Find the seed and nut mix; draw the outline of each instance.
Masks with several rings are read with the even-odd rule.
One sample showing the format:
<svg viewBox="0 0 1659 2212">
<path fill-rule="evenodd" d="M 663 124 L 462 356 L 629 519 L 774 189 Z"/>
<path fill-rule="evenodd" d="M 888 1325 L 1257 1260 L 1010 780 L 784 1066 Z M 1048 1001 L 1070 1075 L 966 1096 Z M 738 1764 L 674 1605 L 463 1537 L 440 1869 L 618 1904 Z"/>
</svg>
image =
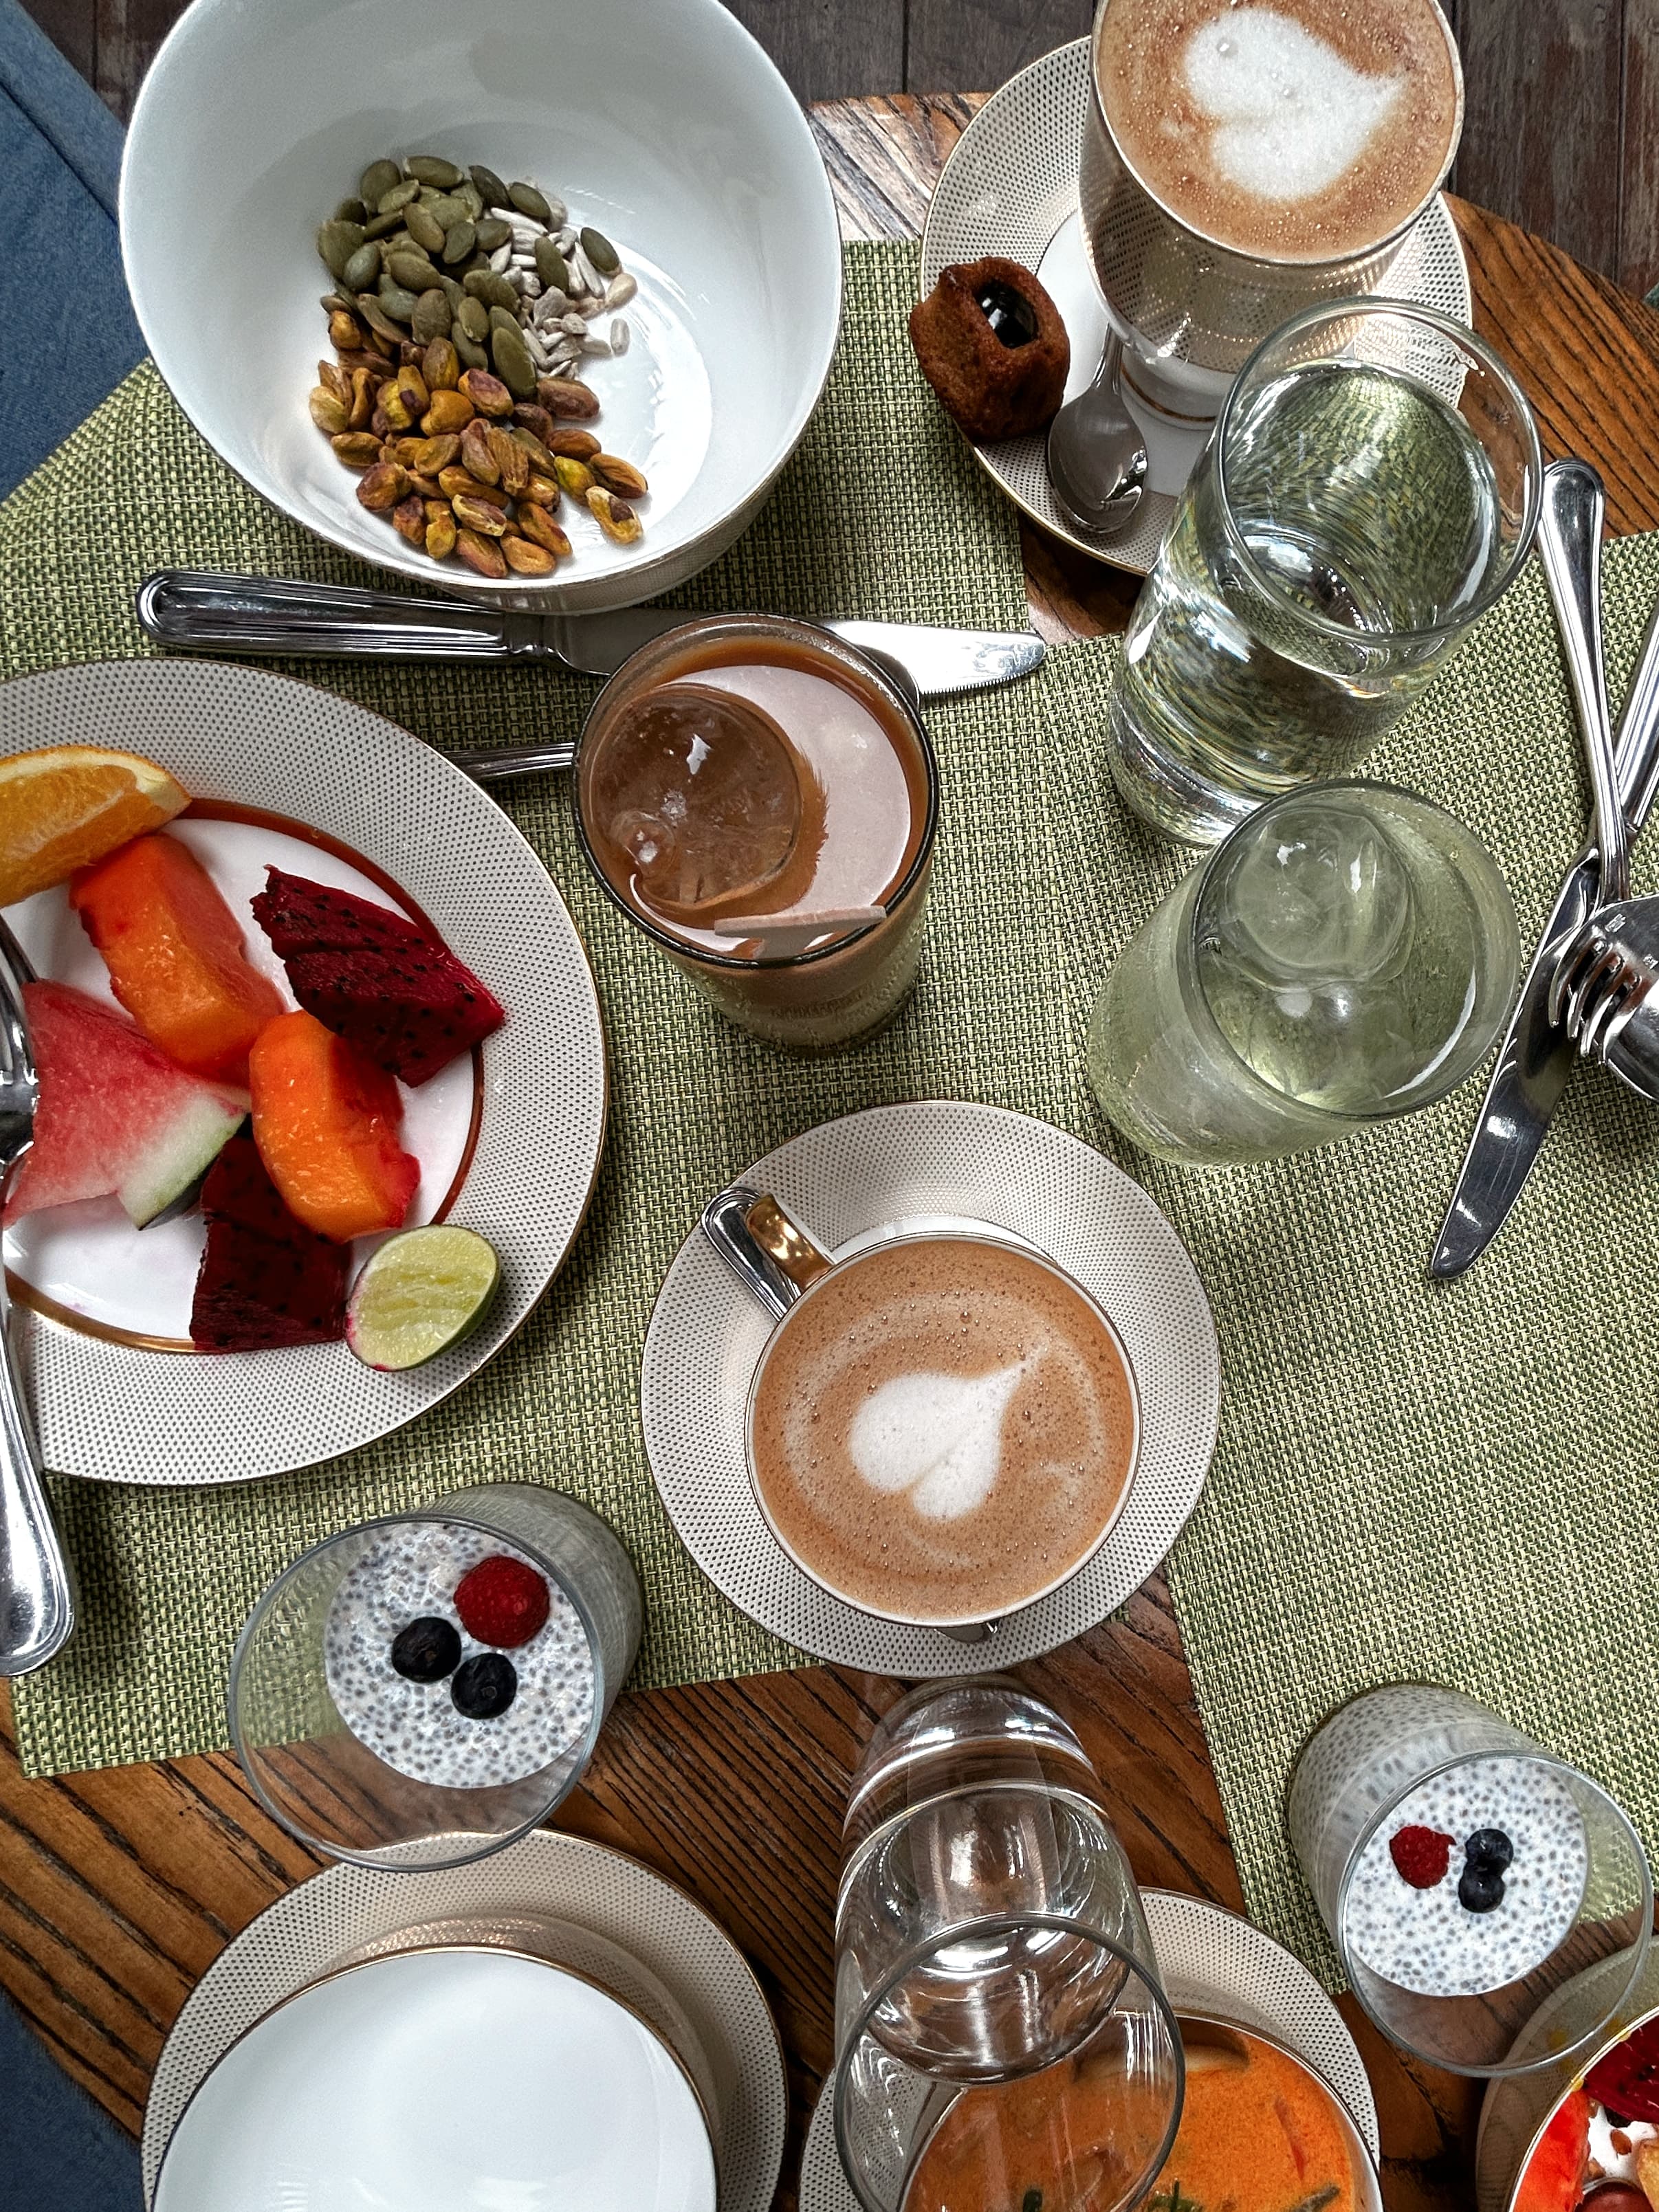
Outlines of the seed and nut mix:
<svg viewBox="0 0 1659 2212">
<path fill-rule="evenodd" d="M 649 492 L 644 474 L 585 427 L 599 415 L 599 398 L 576 373 L 585 358 L 624 354 L 632 332 L 620 313 L 638 290 L 612 242 L 596 228 L 572 224 L 564 203 L 527 182 L 506 183 L 489 169 L 424 155 L 374 161 L 317 234 L 317 249 L 335 283 L 322 301 L 336 360 L 319 362 L 308 411 L 343 466 L 357 474 L 357 500 L 436 561 L 454 556 L 488 579 L 545 576 L 574 550 L 554 515 L 567 493 L 616 544 L 636 543 L 643 529 L 635 503 Z"/>
</svg>

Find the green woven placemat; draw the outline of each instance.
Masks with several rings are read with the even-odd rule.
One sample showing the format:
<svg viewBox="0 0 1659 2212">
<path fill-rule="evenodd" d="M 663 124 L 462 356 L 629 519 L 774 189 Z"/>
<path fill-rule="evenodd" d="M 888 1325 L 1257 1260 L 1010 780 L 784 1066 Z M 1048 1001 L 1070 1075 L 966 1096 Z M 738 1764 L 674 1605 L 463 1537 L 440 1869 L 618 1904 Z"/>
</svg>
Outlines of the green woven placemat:
<svg viewBox="0 0 1659 2212">
<path fill-rule="evenodd" d="M 1048 964 L 1051 902 L 1023 899 L 1022 868 L 1043 840 L 1037 747 L 1009 750 L 997 714 L 966 708 L 939 714 L 935 726 L 947 788 L 926 987 L 900 1024 L 874 1047 L 823 1066 L 792 1061 L 755 1045 L 719 1019 L 598 894 L 576 851 L 562 781 L 540 778 L 496 789 L 567 896 L 597 973 L 611 1040 L 614 1111 L 595 1207 L 568 1266 L 531 1324 L 483 1376 L 410 1431 L 306 1475 L 216 1491 L 145 1491 L 60 1480 L 53 1499 L 82 1583 L 84 1627 L 63 1659 L 15 1692 L 20 1749 L 30 1771 L 65 1771 L 222 1745 L 225 1664 L 236 1631 L 261 1587 L 304 1546 L 351 1522 L 428 1498 L 459 1482 L 528 1474 L 582 1495 L 617 1527 L 646 1582 L 648 1626 L 635 1682 L 650 1686 L 791 1664 L 799 1656 L 742 1618 L 690 1563 L 663 1513 L 645 1464 L 637 1412 L 638 1357 L 655 1286 L 705 1197 L 757 1154 L 823 1118 L 885 1100 L 933 1093 L 994 1099 L 1061 1118 L 1075 1114 L 1064 1006 L 1048 995 L 1033 1009 L 1001 979 Z M 1020 627 L 1026 617 L 1018 534 L 1011 512 L 973 466 L 915 373 L 903 332 L 916 267 L 913 246 L 852 247 L 842 356 L 812 430 L 756 527 L 683 596 L 695 604 Z M 8 501 L 0 520 L 0 673 L 145 651 L 130 609 L 138 576 L 167 563 L 378 580 L 281 520 L 216 461 L 143 367 Z M 484 672 L 331 662 L 287 665 L 441 744 L 527 743 L 575 726 L 594 685 L 521 665 Z"/>
<path fill-rule="evenodd" d="M 1220 1438 L 1206 1491 L 1171 1560 L 1171 1584 L 1251 1914 L 1335 1981 L 1335 1960 L 1287 1844 L 1281 1807 L 1295 1752 L 1330 1710 L 1378 1680 L 1425 1678 L 1458 1685 L 1577 1760 L 1620 1796 L 1654 1851 L 1659 1845 L 1659 1739 L 1648 1624 L 1659 1614 L 1653 1289 L 1659 1245 L 1659 1117 L 1605 1076 L 1581 1073 L 1563 1103 L 1541 1161 L 1500 1239 L 1461 1282 L 1433 1284 L 1425 1267 L 1480 1097 L 1485 1073 L 1438 1107 L 1300 1158 L 1222 1172 L 1172 1170 L 1123 1144 L 1092 1109 L 1085 1131 L 1145 1183 L 1184 1237 L 1213 1304 L 1224 1374 Z M 1581 834 L 1586 804 L 1552 616 L 1536 562 L 1365 770 L 1418 789 L 1473 825 L 1500 860 L 1517 908 L 1527 957 Z M 1082 1022 L 1109 962 L 1186 862 L 1133 823 L 1108 787 L 1097 745 L 1057 746 L 1054 770 L 1071 800 L 1056 817 L 1071 837 L 1073 1020 Z M 1659 535 L 1609 550 L 1605 617 L 1612 690 L 1620 697 L 1659 582 Z M 1089 730 L 1101 674 L 1096 654 L 1080 678 L 1075 727 Z"/>
</svg>

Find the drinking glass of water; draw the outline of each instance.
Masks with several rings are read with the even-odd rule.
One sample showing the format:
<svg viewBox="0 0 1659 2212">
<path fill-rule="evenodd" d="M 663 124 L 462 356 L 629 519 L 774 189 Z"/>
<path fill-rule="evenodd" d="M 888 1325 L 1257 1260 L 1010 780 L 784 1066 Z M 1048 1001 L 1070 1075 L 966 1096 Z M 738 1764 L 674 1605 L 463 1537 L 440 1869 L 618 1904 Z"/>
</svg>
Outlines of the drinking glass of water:
<svg viewBox="0 0 1659 2212">
<path fill-rule="evenodd" d="M 1429 801 L 1392 786 L 1354 781 L 1294 789 L 1256 811 L 1167 897 L 1114 965 L 1092 1012 L 1085 1060 L 1090 1081 L 1109 1119 L 1141 1148 L 1176 1164 L 1226 1167 L 1313 1148 L 1434 1103 L 1470 1074 L 1494 1043 L 1516 988 L 1521 947 L 1510 896 L 1492 858 L 1471 831 Z"/>
<path fill-rule="evenodd" d="M 1235 383 L 1134 608 L 1109 712 L 1108 754 L 1113 776 L 1128 805 L 1167 836 L 1194 844 L 1214 844 L 1256 807 L 1296 785 L 1351 772 L 1370 751 L 1516 575 L 1530 547 L 1539 513 L 1542 456 L 1530 408 L 1503 362 L 1464 327 L 1425 307 L 1352 299 L 1300 314 L 1261 344 Z"/>
</svg>

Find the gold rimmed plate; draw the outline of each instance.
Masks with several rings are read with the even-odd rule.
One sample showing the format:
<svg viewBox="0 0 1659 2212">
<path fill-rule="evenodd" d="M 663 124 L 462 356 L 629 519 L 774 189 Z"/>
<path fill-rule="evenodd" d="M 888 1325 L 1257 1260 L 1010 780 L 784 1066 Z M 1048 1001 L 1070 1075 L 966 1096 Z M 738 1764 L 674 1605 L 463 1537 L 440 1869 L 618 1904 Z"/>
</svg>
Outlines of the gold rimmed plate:
<svg viewBox="0 0 1659 2212">
<path fill-rule="evenodd" d="M 119 746 L 160 760 L 196 799 L 172 831 L 193 848 L 239 914 L 273 864 L 425 917 L 501 998 L 508 1018 L 483 1045 L 405 1097 L 404 1142 L 423 1170 L 410 1221 L 451 1218 L 486 1235 L 502 1257 L 502 1291 L 478 1334 L 427 1366 L 398 1376 L 370 1371 L 338 1343 L 247 1354 L 195 1354 L 188 1341 L 189 1311 L 204 1233 L 198 1213 L 136 1232 L 111 1199 L 46 1212 L 7 1231 L 4 1249 L 18 1340 L 47 1465 L 77 1474 L 161 1485 L 240 1480 L 304 1467 L 374 1440 L 434 1407 L 488 1361 L 522 1322 L 562 1262 L 583 1219 L 597 1173 L 606 1110 L 605 1048 L 597 994 L 575 927 L 540 861 L 500 809 L 471 779 L 405 731 L 356 706 L 288 679 L 222 664 L 140 661 L 61 670 L 0 686 L 0 756 L 67 743 Z M 40 972 L 108 998 L 103 967 L 59 889 L 8 910 Z M 283 971 L 249 918 L 247 952 L 282 987 Z"/>
</svg>

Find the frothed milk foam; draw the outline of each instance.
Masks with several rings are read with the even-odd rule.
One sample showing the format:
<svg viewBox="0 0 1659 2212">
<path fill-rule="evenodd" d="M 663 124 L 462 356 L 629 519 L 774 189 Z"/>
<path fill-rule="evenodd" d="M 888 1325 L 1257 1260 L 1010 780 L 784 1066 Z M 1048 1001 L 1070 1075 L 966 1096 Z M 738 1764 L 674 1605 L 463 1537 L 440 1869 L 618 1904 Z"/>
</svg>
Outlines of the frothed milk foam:
<svg viewBox="0 0 1659 2212">
<path fill-rule="evenodd" d="M 1118 1347 L 1089 1303 L 1048 1267 L 1006 1248 L 962 1238 L 933 1238 L 878 1249 L 814 1290 L 773 1339 L 757 1386 L 751 1428 L 756 1478 L 770 1516 L 789 1547 L 832 1588 L 868 1609 L 922 1620 L 987 1618 L 1008 1611 L 1061 1577 L 1091 1550 L 1116 1507 L 1128 1475 L 1133 1438 L 1133 1395 Z"/>
<path fill-rule="evenodd" d="M 1102 100 L 1119 149 L 1146 185 L 1179 218 L 1204 234 L 1243 252 L 1273 258 L 1323 260 L 1359 252 L 1395 232 L 1433 189 L 1450 154 L 1459 111 L 1455 69 L 1435 0 L 1109 0 L 1096 49 Z"/>
</svg>

